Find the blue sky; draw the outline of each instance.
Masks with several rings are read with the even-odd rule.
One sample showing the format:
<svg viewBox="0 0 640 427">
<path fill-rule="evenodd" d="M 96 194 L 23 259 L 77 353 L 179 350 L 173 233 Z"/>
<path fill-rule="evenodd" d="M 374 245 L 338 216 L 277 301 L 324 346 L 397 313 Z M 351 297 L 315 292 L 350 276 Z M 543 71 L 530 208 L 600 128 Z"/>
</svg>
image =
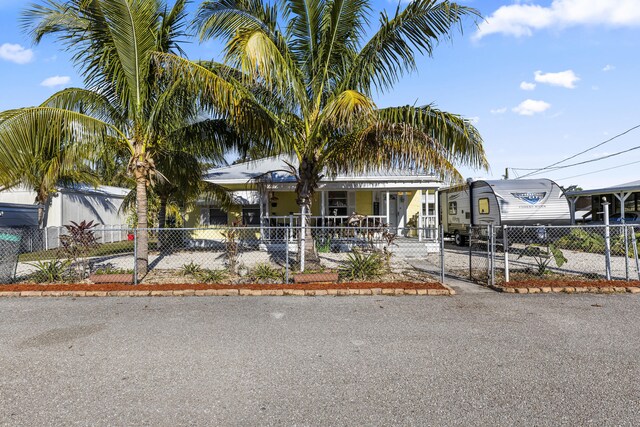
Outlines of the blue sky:
<svg viewBox="0 0 640 427">
<path fill-rule="evenodd" d="M 506 168 L 540 168 L 556 162 L 601 142 L 640 123 L 640 60 L 640 0 L 557 0 L 507 1 L 466 0 L 461 3 L 478 8 L 486 20 L 477 26 L 470 21 L 465 24 L 463 34 L 456 34 L 451 42 L 443 42 L 435 51 L 433 58 L 419 58 L 419 72 L 402 80 L 392 92 L 378 95 L 378 106 L 433 103 L 439 108 L 472 118 L 483 136 L 491 168 L 489 173 L 463 169 L 464 176 L 500 178 Z M 67 86 L 81 86 L 82 82 L 69 60 L 69 55 L 48 39 L 35 47 L 20 28 L 20 12 L 29 2 L 14 0 L 0 0 L 0 110 L 38 104 L 57 90 Z M 586 188 L 611 185 L 640 179 L 640 149 L 608 159 L 536 175 L 555 179 L 564 185 L 577 184 Z M 568 162 L 591 160 L 640 145 L 640 128 Z M 219 47 L 214 41 L 201 45 L 194 40 L 186 48 L 190 58 L 219 58 Z M 395 9 L 395 3 L 379 0 L 373 2 L 376 9 Z M 510 171 L 512 177 L 526 171 Z"/>
</svg>

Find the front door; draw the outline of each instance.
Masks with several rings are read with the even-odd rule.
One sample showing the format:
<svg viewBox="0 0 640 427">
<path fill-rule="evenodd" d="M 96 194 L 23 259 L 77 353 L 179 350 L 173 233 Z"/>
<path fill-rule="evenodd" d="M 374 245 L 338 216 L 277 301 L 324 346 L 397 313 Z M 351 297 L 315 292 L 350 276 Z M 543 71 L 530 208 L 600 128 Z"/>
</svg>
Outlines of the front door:
<svg viewBox="0 0 640 427">
<path fill-rule="evenodd" d="M 399 229 L 405 228 L 406 224 L 406 215 L 408 200 L 408 196 L 405 194 L 397 194 L 397 204 L 396 215 L 397 219 L 396 222 Z"/>
</svg>

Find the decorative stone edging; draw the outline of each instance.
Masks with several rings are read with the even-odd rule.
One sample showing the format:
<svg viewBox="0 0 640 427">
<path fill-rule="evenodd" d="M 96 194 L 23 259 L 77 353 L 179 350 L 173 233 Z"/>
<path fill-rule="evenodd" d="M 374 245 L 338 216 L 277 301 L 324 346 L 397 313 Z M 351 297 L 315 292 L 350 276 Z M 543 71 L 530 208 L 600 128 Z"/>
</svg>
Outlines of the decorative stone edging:
<svg viewBox="0 0 640 427">
<path fill-rule="evenodd" d="M 572 287 L 568 286 L 556 287 L 541 287 L 519 288 L 504 287 L 504 286 L 495 285 L 490 287 L 494 290 L 505 293 L 528 294 L 551 293 L 565 293 L 569 294 L 578 293 L 610 294 L 619 293 L 629 293 L 636 294 L 640 293 L 640 287 Z"/>
<path fill-rule="evenodd" d="M 261 290 L 241 289 L 176 290 L 141 291 L 137 290 L 121 291 L 31 291 L 9 292 L 0 292 L 0 297 L 147 297 L 192 296 L 338 296 L 371 295 L 396 296 L 407 295 L 449 296 L 454 295 L 456 291 L 444 284 L 445 289 L 415 289 L 393 288 L 347 289 L 337 289 L 315 290 L 293 289 Z"/>
</svg>

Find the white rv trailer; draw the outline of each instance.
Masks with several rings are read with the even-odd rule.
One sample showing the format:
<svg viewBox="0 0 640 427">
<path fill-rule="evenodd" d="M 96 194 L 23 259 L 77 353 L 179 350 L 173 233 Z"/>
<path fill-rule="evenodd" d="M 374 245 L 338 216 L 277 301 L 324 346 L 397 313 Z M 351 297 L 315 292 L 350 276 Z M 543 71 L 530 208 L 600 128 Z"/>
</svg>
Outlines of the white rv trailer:
<svg viewBox="0 0 640 427">
<path fill-rule="evenodd" d="M 469 179 L 466 185 L 441 189 L 439 198 L 442 224 L 445 236 L 454 237 L 456 244 L 462 245 L 469 236 L 469 226 L 486 225 L 491 224 L 495 226 L 570 225 L 570 211 L 568 202 L 561 188 L 554 182 L 548 179 L 477 180 Z"/>
</svg>

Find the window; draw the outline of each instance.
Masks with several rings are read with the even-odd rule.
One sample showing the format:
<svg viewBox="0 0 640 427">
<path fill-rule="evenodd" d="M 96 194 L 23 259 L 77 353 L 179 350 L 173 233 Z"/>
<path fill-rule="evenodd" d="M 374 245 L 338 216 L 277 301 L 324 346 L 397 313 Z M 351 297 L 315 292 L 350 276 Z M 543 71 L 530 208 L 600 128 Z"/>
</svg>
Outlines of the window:
<svg viewBox="0 0 640 427">
<path fill-rule="evenodd" d="M 348 216 L 348 197 L 346 191 L 328 191 L 328 215 L 333 216 Z"/>
<path fill-rule="evenodd" d="M 209 225 L 227 225 L 227 213 L 219 208 L 211 207 L 209 210 Z"/>
<path fill-rule="evenodd" d="M 258 205 L 250 205 L 242 207 L 242 224 L 248 226 L 260 226 L 260 210 Z"/>
<path fill-rule="evenodd" d="M 489 199 L 487 198 L 482 198 L 478 200 L 478 210 L 479 214 L 489 215 L 490 211 L 489 204 Z"/>
<path fill-rule="evenodd" d="M 457 213 L 457 202 L 450 202 L 449 205 L 449 215 L 456 215 Z"/>
</svg>

